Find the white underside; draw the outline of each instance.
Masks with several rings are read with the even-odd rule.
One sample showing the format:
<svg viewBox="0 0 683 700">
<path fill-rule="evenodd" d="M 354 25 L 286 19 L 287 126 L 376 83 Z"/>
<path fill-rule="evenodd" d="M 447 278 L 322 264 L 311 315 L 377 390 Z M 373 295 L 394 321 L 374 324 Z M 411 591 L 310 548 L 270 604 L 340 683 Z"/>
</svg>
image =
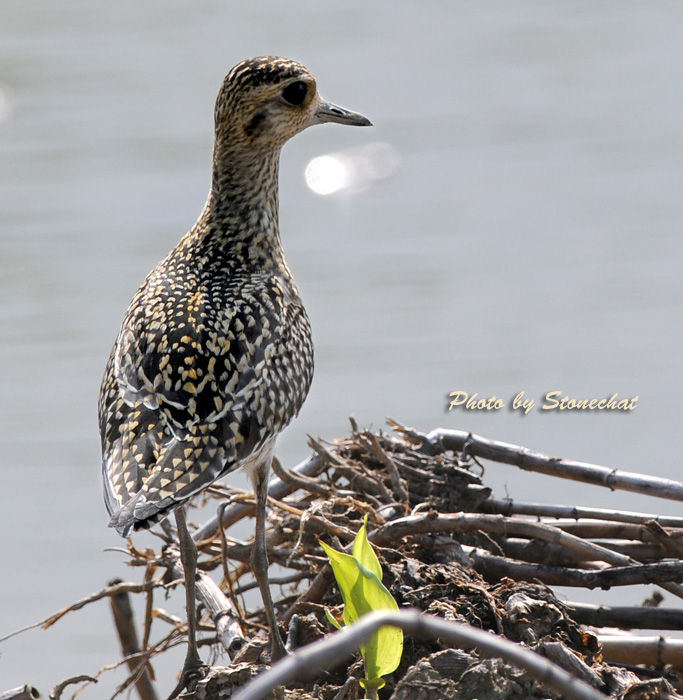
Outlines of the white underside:
<svg viewBox="0 0 683 700">
<path fill-rule="evenodd" d="M 255 451 L 245 460 L 240 464 L 240 468 L 246 473 L 255 485 L 256 479 L 258 473 L 265 475 L 268 473 L 275 448 L 276 435 L 265 442 L 262 447 Z"/>
</svg>

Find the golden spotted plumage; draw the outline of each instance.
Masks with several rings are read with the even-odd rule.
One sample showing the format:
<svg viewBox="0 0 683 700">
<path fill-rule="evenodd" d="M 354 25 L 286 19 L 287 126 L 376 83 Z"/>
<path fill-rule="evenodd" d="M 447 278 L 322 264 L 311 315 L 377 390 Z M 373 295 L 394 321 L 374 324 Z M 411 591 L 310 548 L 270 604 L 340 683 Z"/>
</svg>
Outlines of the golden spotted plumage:
<svg viewBox="0 0 683 700">
<path fill-rule="evenodd" d="M 100 393 L 99 410 L 105 498 L 112 524 L 124 537 L 133 530 L 150 526 L 219 477 L 239 467 L 268 469 L 276 437 L 297 414 L 308 392 L 313 374 L 313 350 L 309 321 L 283 254 L 278 225 L 278 169 L 280 148 L 292 136 L 311 125 L 328 121 L 360 125 L 370 124 L 364 117 L 321 102 L 312 76 L 301 64 L 281 58 L 261 57 L 239 63 L 225 79 L 216 103 L 212 188 L 201 217 L 173 251 L 149 274 L 130 304 L 107 365 Z"/>
</svg>

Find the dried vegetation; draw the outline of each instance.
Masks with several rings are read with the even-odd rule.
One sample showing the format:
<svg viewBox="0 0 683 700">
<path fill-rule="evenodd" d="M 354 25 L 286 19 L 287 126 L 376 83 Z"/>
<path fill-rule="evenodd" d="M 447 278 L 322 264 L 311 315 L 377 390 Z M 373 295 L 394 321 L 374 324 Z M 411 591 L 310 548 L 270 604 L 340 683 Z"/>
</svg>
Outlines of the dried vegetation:
<svg viewBox="0 0 683 700">
<path fill-rule="evenodd" d="M 271 485 L 269 557 L 281 570 L 271 575 L 277 585 L 276 607 L 291 649 L 300 649 L 331 634 L 323 608 L 340 608 L 340 597 L 318 541 L 322 539 L 339 549 L 349 546 L 367 514 L 369 535 L 384 566 L 384 581 L 401 607 L 417 610 L 443 620 L 487 631 L 536 653 L 549 673 L 559 665 L 587 691 L 560 690 L 543 675 L 520 667 L 475 644 L 455 645 L 427 628 L 416 636 L 407 631 L 403 661 L 379 695 L 386 700 L 489 699 L 596 697 L 631 700 L 680 697 L 683 645 L 680 640 L 659 636 L 659 630 L 683 630 L 683 609 L 657 607 L 662 596 L 646 601 L 642 607 L 614 608 L 560 602 L 549 586 L 562 585 L 591 589 L 652 583 L 667 591 L 669 600 L 683 597 L 683 519 L 552 504 L 532 504 L 494 498 L 483 480 L 485 459 L 616 489 L 620 488 L 683 501 L 683 484 L 550 457 L 521 448 L 454 431 L 437 430 L 427 435 L 391 422 L 392 433 L 361 431 L 353 424 L 349 437 L 330 443 L 311 440 L 312 456 L 290 472 L 276 465 L 277 480 Z M 229 526 L 251 513 L 254 498 L 248 493 L 215 484 L 203 496 L 217 514 L 193 532 L 199 548 L 200 635 L 205 656 L 215 663 L 189 696 L 199 700 L 231 697 L 268 667 L 265 618 L 260 610 L 244 610 L 242 594 L 254 586 L 249 567 L 250 544 L 231 540 Z M 158 551 L 128 548 L 131 564 L 142 568 L 141 583 L 112 582 L 106 589 L 58 613 L 43 624 L 47 627 L 74 609 L 104 598 L 110 599 L 130 675 L 118 693 L 134 687 L 143 700 L 157 698 L 152 670 L 156 657 L 184 640 L 185 621 L 171 617 L 158 607 L 166 588 L 179 585 L 182 574 L 170 530 Z M 264 697 L 331 700 L 357 699 L 362 667 L 357 659 L 317 668 L 294 654 L 289 682 Z M 145 616 L 137 627 L 130 612 L 129 595 L 144 596 Z M 72 695 L 71 679 L 52 691 L 53 697 Z M 658 636 L 642 637 L 642 629 L 658 630 Z"/>
</svg>

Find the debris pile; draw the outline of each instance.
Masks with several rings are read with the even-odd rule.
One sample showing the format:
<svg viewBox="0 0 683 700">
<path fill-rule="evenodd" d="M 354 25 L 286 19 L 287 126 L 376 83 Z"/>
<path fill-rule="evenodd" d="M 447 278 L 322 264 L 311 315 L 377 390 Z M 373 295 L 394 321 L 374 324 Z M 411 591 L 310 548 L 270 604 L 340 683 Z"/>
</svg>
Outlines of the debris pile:
<svg viewBox="0 0 683 700">
<path fill-rule="evenodd" d="M 391 422 L 392 433 L 359 430 L 353 422 L 350 436 L 330 443 L 311 439 L 312 456 L 290 472 L 277 463 L 270 491 L 268 549 L 276 609 L 292 652 L 328 637 L 334 631 L 325 614 L 326 607 L 341 617 L 341 599 L 319 539 L 342 551 L 350 545 L 367 515 L 369 537 L 382 564 L 385 584 L 402 609 L 416 610 L 443 621 L 488 632 L 536 654 L 547 670 L 536 674 L 475 644 L 456 645 L 437 634 L 405 635 L 402 663 L 378 694 L 383 700 L 502 699 L 605 697 L 622 700 L 679 698 L 683 652 L 679 640 L 662 637 L 641 637 L 631 629 L 683 629 L 683 609 L 656 607 L 662 598 L 646 602 L 653 607 L 611 608 L 560 602 L 550 586 L 601 587 L 655 583 L 669 594 L 667 600 L 683 597 L 683 519 L 554 504 L 525 503 L 495 498 L 483 480 L 485 459 L 612 488 L 622 488 L 683 501 L 683 483 L 549 457 L 526 449 L 455 431 L 437 430 L 427 435 Z M 216 515 L 193 529 L 199 552 L 200 641 L 213 649 L 211 666 L 188 697 L 206 700 L 231 697 L 270 666 L 264 611 L 244 609 L 243 594 L 255 586 L 249 568 L 250 544 L 231 539 L 229 526 L 253 511 L 253 494 L 216 484 L 200 498 Z M 186 621 L 154 613 L 165 588 L 183 584 L 172 530 L 165 530 L 159 551 L 141 551 L 129 544 L 130 564 L 145 568 L 140 584 L 116 582 L 84 602 L 109 597 L 113 602 L 132 594 L 145 596 L 146 619 L 116 625 L 123 643 L 127 626 L 139 629 L 128 632 L 128 679 L 119 692 L 135 686 L 143 700 L 155 698 L 150 668 L 163 651 L 183 641 Z M 362 666 L 358 658 L 316 668 L 306 662 L 270 697 L 329 700 L 359 697 Z M 562 692 L 548 680 L 558 666 L 586 690 Z M 49 625 L 84 601 L 45 621 Z"/>
</svg>

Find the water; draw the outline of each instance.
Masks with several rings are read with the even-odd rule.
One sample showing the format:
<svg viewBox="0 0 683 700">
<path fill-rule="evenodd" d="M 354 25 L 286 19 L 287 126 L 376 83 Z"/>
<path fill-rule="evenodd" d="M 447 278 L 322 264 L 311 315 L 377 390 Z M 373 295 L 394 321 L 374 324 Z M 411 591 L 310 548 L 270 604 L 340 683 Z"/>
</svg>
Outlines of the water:
<svg viewBox="0 0 683 700">
<path fill-rule="evenodd" d="M 677 3 L 441 3 L 343 4 L 199 3 L 44 3 L 28 0 L 0 5 L 0 440 L 1 634 L 45 617 L 119 576 L 139 580 L 141 573 L 123 568 L 120 555 L 102 550 L 122 543 L 108 528 L 100 493 L 96 400 L 101 372 L 129 299 L 145 275 L 193 223 L 208 192 L 213 100 L 223 76 L 237 60 L 265 52 L 299 59 L 314 71 L 325 97 L 371 117 L 374 129 L 316 128 L 286 146 L 282 166 L 281 224 L 289 262 L 311 315 L 317 348 L 317 373 L 308 403 L 280 443 L 280 457 L 290 466 L 307 456 L 306 435 L 343 436 L 351 413 L 362 426 L 382 427 L 386 415 L 426 430 L 439 426 L 468 430 L 562 456 L 675 478 L 680 478 L 682 374 L 680 370 L 683 148 L 683 8 Z M 0 646 L 0 691 L 28 682 L 44 690 L 72 674 L 91 673 L 119 657 L 107 608 L 99 604 L 70 615 L 47 632 L 32 631 Z M 401 156 L 397 175 L 362 192 L 321 198 L 307 189 L 302 173 L 316 155 L 386 142 Z M 569 484 L 493 466 L 486 477 L 500 496 L 681 514 L 679 505 Z M 448 393 L 457 390 L 510 400 L 522 389 L 539 404 L 546 391 L 560 390 L 573 397 L 640 396 L 632 414 L 446 410 Z M 609 598 L 638 604 L 644 593 L 619 590 Z M 121 676 L 111 675 L 90 696 L 106 697 Z M 183 595 L 156 604 L 181 613 Z"/>
</svg>

